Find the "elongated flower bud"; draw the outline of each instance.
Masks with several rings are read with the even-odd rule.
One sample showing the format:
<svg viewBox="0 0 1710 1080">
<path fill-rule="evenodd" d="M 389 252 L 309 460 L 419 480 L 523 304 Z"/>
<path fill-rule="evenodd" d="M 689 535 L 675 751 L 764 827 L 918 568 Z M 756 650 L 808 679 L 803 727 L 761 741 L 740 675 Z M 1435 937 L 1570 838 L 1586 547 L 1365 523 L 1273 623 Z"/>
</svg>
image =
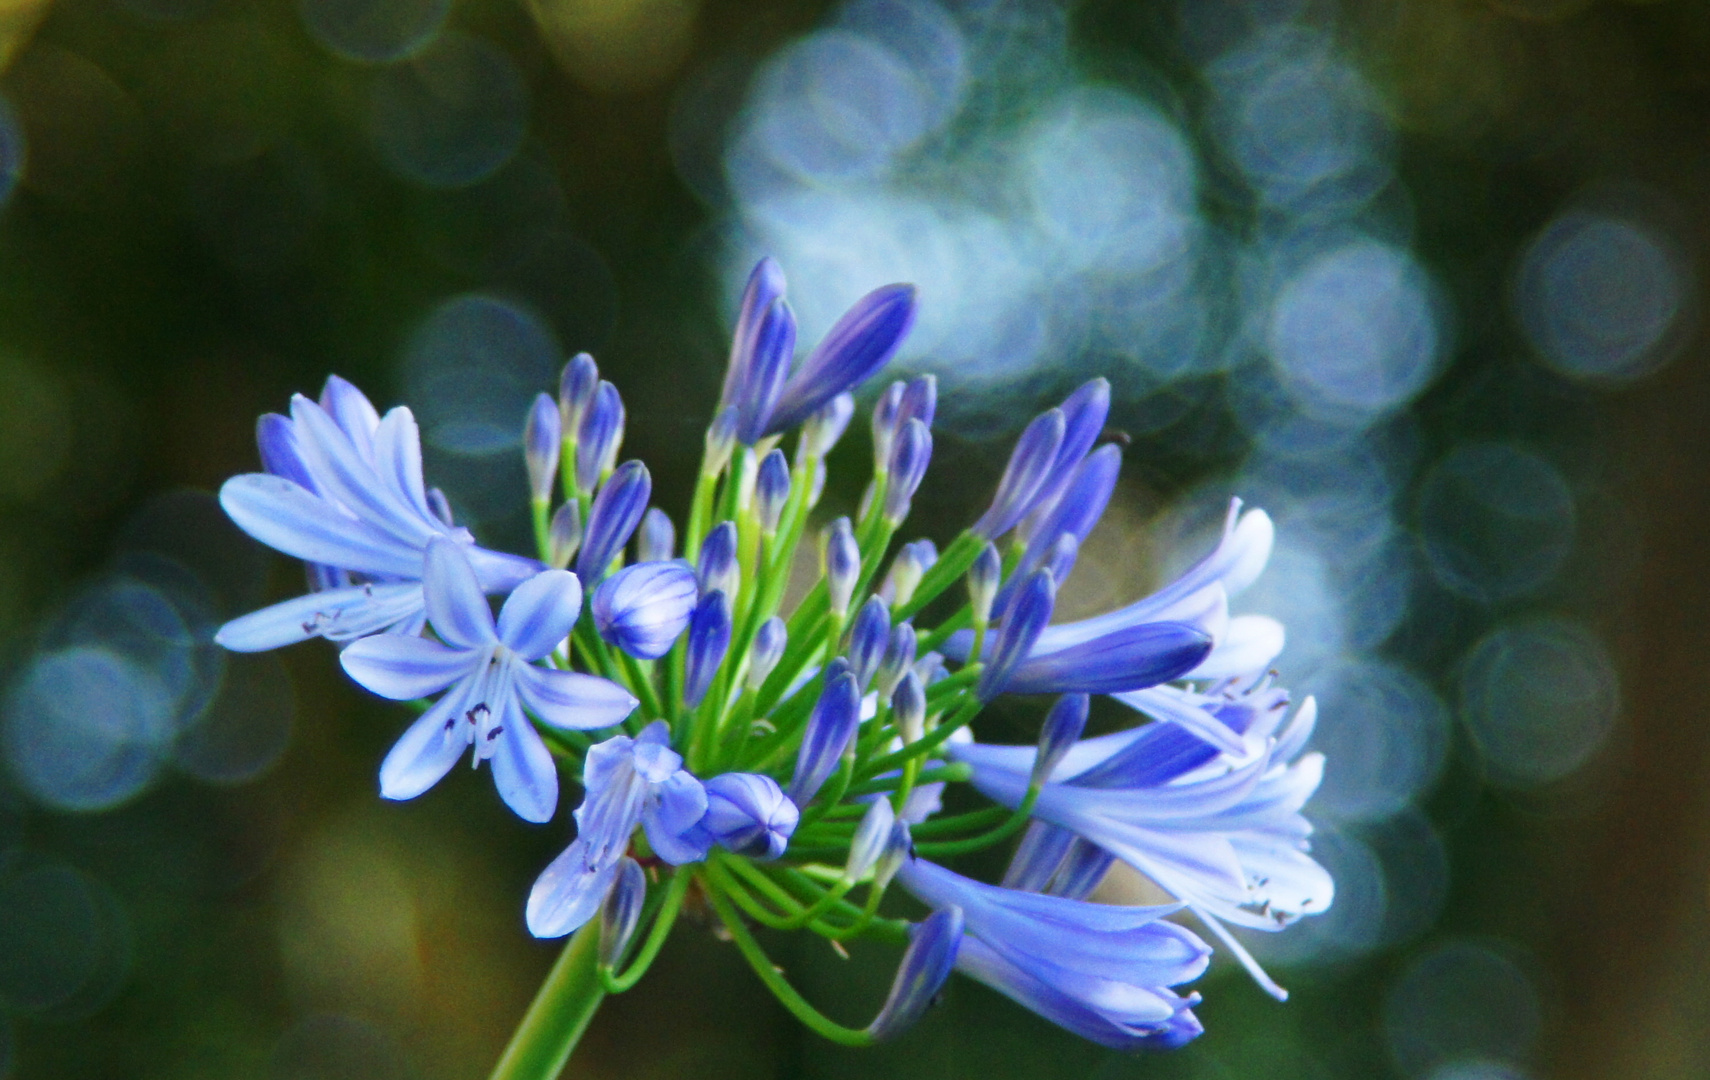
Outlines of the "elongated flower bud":
<svg viewBox="0 0 1710 1080">
<path fill-rule="evenodd" d="M 892 628 L 879 664 L 874 676 L 874 688 L 882 699 L 888 699 L 898 682 L 914 662 L 917 645 L 916 631 L 910 622 L 901 622 Z"/>
<path fill-rule="evenodd" d="M 776 667 L 784 652 L 787 641 L 787 629 L 783 619 L 774 616 L 761 625 L 756 634 L 750 654 L 747 684 L 750 689 L 758 689 Z"/>
<path fill-rule="evenodd" d="M 634 859 L 625 856 L 620 859 L 615 879 L 602 904 L 600 914 L 599 963 L 604 967 L 615 967 L 622 959 L 639 923 L 646 897 L 646 874 Z"/>
<path fill-rule="evenodd" d="M 1111 444 L 1094 451 L 1075 470 L 1068 486 L 1056 504 L 1041 517 L 1031 518 L 1022 525 L 1028 544 L 1016 574 L 1024 574 L 1046 564 L 1059 537 L 1065 534 L 1073 535 L 1077 542 L 1084 540 L 1102 514 L 1114 491 L 1121 465 L 1120 448 Z"/>
<path fill-rule="evenodd" d="M 898 681 L 890 697 L 894 725 L 905 744 L 910 744 L 919 740 L 924 735 L 924 723 L 927 705 L 922 677 L 910 668 Z"/>
<path fill-rule="evenodd" d="M 1085 727 L 1089 711 L 1089 698 L 1086 693 L 1064 695 L 1057 700 L 1048 712 L 1043 722 L 1038 749 L 1029 784 L 1039 785 L 1048 782 L 1052 773 L 1071 747 L 1078 741 Z"/>
<path fill-rule="evenodd" d="M 936 547 L 931 540 L 924 539 L 902 546 L 895 556 L 878 593 L 894 608 L 909 603 L 926 571 L 936 562 L 938 554 Z"/>
<path fill-rule="evenodd" d="M 758 469 L 755 491 L 755 510 L 762 533 L 769 538 L 776 533 L 791 490 L 791 479 L 789 467 L 781 450 L 775 448 L 762 459 Z"/>
<path fill-rule="evenodd" d="M 647 510 L 642 520 L 636 539 L 636 561 L 641 562 L 670 560 L 675 554 L 675 528 L 667 514 L 656 506 Z"/>
<path fill-rule="evenodd" d="M 533 500 L 544 503 L 550 500 L 556 479 L 561 447 L 560 414 L 556 403 L 543 392 L 536 397 L 528 415 L 524 435 L 525 459 Z"/>
<path fill-rule="evenodd" d="M 795 351 L 796 321 L 790 306 L 781 296 L 768 305 L 755 335 L 752 352 L 732 403 L 738 408 L 737 440 L 749 447 L 767 434 L 772 412 L 783 389 Z"/>
<path fill-rule="evenodd" d="M 798 444 L 797 459 L 798 463 L 809 458 L 821 459 L 834 447 L 844 434 L 854 414 L 855 405 L 852 394 L 844 393 L 833 398 L 820 408 L 804 423 Z"/>
<path fill-rule="evenodd" d="M 575 482 L 578 493 L 584 495 L 593 491 L 621 445 L 624 431 L 624 408 L 618 391 L 611 383 L 602 381 L 582 418 L 578 436 Z"/>
<path fill-rule="evenodd" d="M 907 859 L 913 856 L 913 845 L 908 823 L 900 818 L 893 823 L 888 841 L 873 871 L 872 889 L 882 890 L 886 888 Z"/>
<path fill-rule="evenodd" d="M 597 631 L 603 640 L 638 658 L 656 659 L 664 655 L 687 626 L 696 605 L 697 589 L 693 572 L 677 561 L 632 564 L 607 578 L 596 587 L 591 605 Z"/>
<path fill-rule="evenodd" d="M 889 797 L 881 794 L 870 803 L 851 840 L 843 876 L 845 881 L 858 882 L 870 872 L 884 852 L 889 840 L 896 817 Z"/>
<path fill-rule="evenodd" d="M 691 618 L 688 635 L 683 693 L 684 702 L 690 708 L 696 708 L 704 698 L 729 648 L 732 631 L 732 618 L 729 600 L 724 592 L 715 589 L 702 595 Z"/>
<path fill-rule="evenodd" d="M 697 574 L 702 592 L 721 591 L 728 597 L 734 597 L 740 585 L 740 568 L 737 555 L 738 532 L 734 523 L 725 520 L 713 528 L 702 543 L 697 562 Z"/>
<path fill-rule="evenodd" d="M 783 855 L 799 821 L 799 809 L 769 776 L 746 773 L 724 773 L 705 782 L 707 809 L 699 825 L 710 840 L 737 854 L 763 859 L 775 859 Z"/>
<path fill-rule="evenodd" d="M 962 908 L 952 905 L 939 910 L 909 929 L 910 942 L 901 960 L 887 1000 L 866 1030 L 875 1042 L 885 1041 L 901 1033 L 917 1022 L 934 1001 L 954 967 L 963 937 L 965 923 Z"/>
<path fill-rule="evenodd" d="M 826 576 L 831 612 L 840 618 L 847 615 L 861 566 L 860 553 L 848 517 L 838 517 L 825 529 L 823 567 Z"/>
<path fill-rule="evenodd" d="M 990 507 L 971 530 L 988 539 L 995 539 L 1012 529 L 1032 507 L 1037 493 L 1053 467 L 1064 438 L 1065 422 L 1061 409 L 1052 408 L 1035 418 L 1017 440 Z"/>
<path fill-rule="evenodd" d="M 889 639 L 890 625 L 889 608 L 880 597 L 869 598 L 857 614 L 851 628 L 848 655 L 851 670 L 855 674 L 858 687 L 865 692 L 877 669 Z"/>
<path fill-rule="evenodd" d="M 1060 406 L 1065 422 L 1065 433 L 1055 461 L 1034 495 L 1031 510 L 1048 510 L 1059 501 L 1072 479 L 1076 469 L 1091 451 L 1107 421 L 1110 405 L 1110 386 L 1104 378 L 1095 378 L 1074 391 Z"/>
<path fill-rule="evenodd" d="M 576 572 L 585 584 L 596 583 L 602 578 L 612 561 L 628 542 L 644 515 L 651 492 L 651 475 L 641 462 L 632 460 L 619 467 L 601 488 L 590 509 Z"/>
<path fill-rule="evenodd" d="M 775 302 L 783 297 L 786 289 L 785 275 L 775 260 L 768 255 L 757 262 L 748 279 L 741 300 L 720 401 L 724 405 L 734 405 L 740 400 L 744 386 L 748 380 L 757 337 L 766 314 Z"/>
<path fill-rule="evenodd" d="M 856 302 L 787 380 L 768 426 L 768 433 L 782 432 L 796 426 L 836 396 L 854 390 L 888 363 L 912 325 L 916 308 L 915 287 L 901 284 L 880 287 Z"/>
<path fill-rule="evenodd" d="M 933 374 L 924 374 L 909 381 L 899 408 L 897 421 L 899 426 L 910 419 L 918 419 L 930 429 L 935 417 L 937 401 L 937 381 Z"/>
<path fill-rule="evenodd" d="M 598 369 L 592 357 L 587 352 L 577 354 L 568 362 L 563 370 L 560 381 L 559 405 L 561 416 L 561 430 L 565 433 L 580 433 L 582 420 L 593 400 L 600 382 Z"/>
<path fill-rule="evenodd" d="M 549 529 L 550 551 L 550 563 L 555 568 L 562 569 L 567 568 L 579 547 L 582 539 L 582 525 L 579 502 L 573 499 L 560 505 L 553 515 Z"/>
<path fill-rule="evenodd" d="M 1011 674 L 1025 659 L 1049 621 L 1054 604 L 1055 584 L 1049 570 L 1040 569 L 1027 576 L 1017 589 L 1004 622 L 997 635 L 990 659 L 979 680 L 978 695 L 981 701 L 989 701 L 1001 691 Z"/>
<path fill-rule="evenodd" d="M 918 419 L 911 418 L 904 423 L 898 434 L 885 496 L 884 517 L 894 527 L 908 515 L 913 497 L 923 478 L 931 457 L 932 439 L 925 423 Z"/>
<path fill-rule="evenodd" d="M 854 736 L 859 723 L 860 697 L 854 677 L 844 665 L 834 662 L 827 665 L 827 682 L 808 720 L 789 789 L 789 797 L 799 808 L 809 803 L 835 769 Z"/>
<path fill-rule="evenodd" d="M 704 475 L 715 476 L 725 468 L 732 456 L 736 443 L 738 412 L 735 406 L 728 406 L 715 415 L 705 434 L 702 470 Z"/>
<path fill-rule="evenodd" d="M 871 433 L 873 445 L 875 473 L 886 473 L 890 466 L 893 446 L 897 434 L 901 405 L 906 386 L 903 382 L 897 381 L 888 385 L 875 402 L 871 416 Z"/>
<path fill-rule="evenodd" d="M 967 572 L 966 578 L 975 625 L 983 625 L 989 622 L 1002 570 L 1001 561 L 994 545 L 988 542 Z"/>
</svg>

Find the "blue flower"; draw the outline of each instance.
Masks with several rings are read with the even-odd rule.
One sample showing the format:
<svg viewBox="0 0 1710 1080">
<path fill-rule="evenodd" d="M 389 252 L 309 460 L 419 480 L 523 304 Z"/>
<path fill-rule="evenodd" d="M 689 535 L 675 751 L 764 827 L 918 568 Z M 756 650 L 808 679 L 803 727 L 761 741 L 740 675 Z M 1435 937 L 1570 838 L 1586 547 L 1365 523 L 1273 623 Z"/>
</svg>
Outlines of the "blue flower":
<svg viewBox="0 0 1710 1080">
<path fill-rule="evenodd" d="M 1083 741 L 1070 749 L 1040 792 L 1032 813 L 1039 820 L 1078 836 L 1129 864 L 1187 905 L 1273 995 L 1286 996 L 1224 928 L 1223 922 L 1266 931 L 1279 930 L 1302 916 L 1326 911 L 1334 897 L 1334 881 L 1309 855 L 1311 827 L 1300 812 L 1322 778 L 1323 755 L 1301 753 L 1315 719 L 1315 703 L 1307 698 L 1281 733 L 1271 740 L 1287 708 L 1265 682 L 1231 688 L 1231 708 L 1219 712 L 1226 722 L 1253 725 L 1237 732 L 1254 751 L 1244 759 L 1218 750 L 1181 725 L 1161 723 Z M 972 784 L 995 801 L 1015 807 L 1026 796 L 1036 749 L 974 744 L 950 747 L 950 756 L 973 766 Z"/>
<path fill-rule="evenodd" d="M 428 617 L 441 641 L 392 633 L 365 638 L 344 649 L 340 661 L 353 679 L 376 694 L 398 700 L 416 699 L 449 688 L 449 692 L 409 727 L 384 760 L 380 772 L 381 796 L 399 800 L 415 798 L 442 778 L 469 747 L 476 765 L 490 758 L 495 784 L 503 800 L 523 819 L 541 823 L 551 817 L 557 802 L 557 772 L 550 753 L 524 714 L 525 708 L 546 723 L 562 728 L 591 729 L 615 725 L 632 712 L 638 701 L 620 686 L 598 677 L 534 666 L 564 640 L 580 611 L 581 589 L 569 571 L 545 570 L 513 590 L 495 621 L 462 545 L 437 537 L 428 543 L 424 583 Z"/>
<path fill-rule="evenodd" d="M 598 911 L 638 826 L 642 828 L 655 855 L 674 866 L 704 858 L 708 847 L 696 828 L 709 808 L 708 792 L 683 766 L 682 757 L 670 748 L 667 724 L 657 720 L 636 737 L 616 736 L 589 749 L 583 773 L 584 801 L 575 813 L 578 838 L 545 869 L 534 884 L 525 911 L 530 932 L 541 938 L 560 937 L 577 929 Z"/>
<path fill-rule="evenodd" d="M 542 567 L 537 561 L 476 547 L 467 531 L 452 526 L 438 511 L 423 484 L 418 428 L 408 408 L 393 408 L 382 419 L 356 387 L 335 377 L 328 380 L 321 405 L 299 395 L 292 400 L 291 418 L 271 414 L 262 418 L 257 430 L 266 472 L 229 478 L 220 491 L 221 504 L 236 525 L 259 541 L 310 564 L 314 592 L 232 620 L 220 628 L 215 641 L 232 651 L 263 651 L 319 636 L 344 642 L 388 629 L 407 634 L 419 632 L 423 622 L 422 556 L 430 540 L 444 537 L 462 545 L 483 591 L 508 592 Z"/>
<path fill-rule="evenodd" d="M 956 967 L 1054 1022 L 1088 1039 L 1119 1049 L 1180 1045 L 1201 1030 L 1190 1009 L 1198 997 L 1183 997 L 1168 989 L 1199 977 L 1207 966 L 1210 950 L 1190 931 L 1162 919 L 1180 906 L 1142 907 L 1103 905 L 983 884 L 919 858 L 905 862 L 896 878 L 911 894 L 936 909 L 961 908 L 966 934 L 956 959 Z"/>
<path fill-rule="evenodd" d="M 783 386 L 764 431 L 773 435 L 797 426 L 839 396 L 858 387 L 887 364 L 914 323 L 917 299 L 913 285 L 896 284 L 881 287 L 861 298 L 835 324 L 809 356 L 791 372 Z"/>
</svg>

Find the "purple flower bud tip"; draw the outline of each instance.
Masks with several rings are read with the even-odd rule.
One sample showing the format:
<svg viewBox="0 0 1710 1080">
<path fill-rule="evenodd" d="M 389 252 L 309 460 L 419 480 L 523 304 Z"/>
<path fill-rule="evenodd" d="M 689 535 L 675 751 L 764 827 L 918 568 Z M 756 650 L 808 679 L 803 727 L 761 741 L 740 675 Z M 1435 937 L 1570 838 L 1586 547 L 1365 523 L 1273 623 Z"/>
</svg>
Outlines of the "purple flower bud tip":
<svg viewBox="0 0 1710 1080">
<path fill-rule="evenodd" d="M 576 571 L 584 582 L 597 582 L 636 530 L 645 512 L 651 493 L 651 478 L 645 466 L 640 461 L 630 461 L 617 468 L 595 498 L 590 509 Z"/>
<path fill-rule="evenodd" d="M 581 419 L 578 437 L 575 481 L 578 491 L 583 494 L 591 492 L 615 456 L 622 442 L 624 430 L 624 410 L 619 392 L 611 383 L 601 381 Z"/>
<path fill-rule="evenodd" d="M 701 547 L 697 561 L 697 575 L 703 592 L 718 590 L 732 597 L 736 595 L 740 582 L 740 568 L 737 557 L 738 534 L 734 522 L 726 521 L 718 524 L 709 532 Z"/>
<path fill-rule="evenodd" d="M 714 477 L 726 467 L 734 451 L 739 413 L 735 406 L 727 406 L 716 414 L 705 435 L 702 473 Z"/>
<path fill-rule="evenodd" d="M 526 422 L 524 436 L 525 458 L 533 498 L 537 502 L 547 502 L 551 497 L 556 479 L 561 447 L 561 429 L 559 409 L 554 401 L 543 392 L 535 398 Z"/>
<path fill-rule="evenodd" d="M 645 512 L 637 537 L 637 548 L 636 557 L 638 562 L 663 561 L 673 558 L 675 554 L 675 528 L 669 517 L 659 507 L 652 507 Z"/>
<path fill-rule="evenodd" d="M 874 676 L 889 640 L 890 624 L 889 609 L 882 599 L 876 596 L 869 598 L 857 614 L 850 632 L 848 655 L 850 666 L 856 677 L 858 686 L 864 691 Z"/>
<path fill-rule="evenodd" d="M 769 776 L 746 773 L 725 773 L 706 781 L 709 808 L 700 825 L 709 840 L 735 853 L 763 859 L 774 859 L 783 855 L 799 820 L 799 809 Z"/>
<path fill-rule="evenodd" d="M 696 606 L 690 621 L 683 695 L 685 704 L 690 708 L 696 708 L 705 696 L 729 648 L 732 632 L 732 616 L 729 600 L 722 591 L 715 590 L 705 594 Z"/>
<path fill-rule="evenodd" d="M 935 912 L 922 922 L 910 928 L 910 942 L 901 961 L 885 1004 L 867 1030 L 876 1043 L 888 1040 L 912 1026 L 932 1004 L 954 968 L 964 934 L 964 917 L 961 907 L 950 906 Z"/>
<path fill-rule="evenodd" d="M 1054 606 L 1055 584 L 1049 570 L 1040 569 L 1027 576 L 1017 588 L 997 637 L 990 659 L 980 677 L 978 695 L 982 701 L 989 701 L 1004 688 L 1011 675 L 1027 656 L 1049 621 Z"/>
<path fill-rule="evenodd" d="M 790 798 L 799 808 L 809 803 L 835 768 L 854 735 L 859 722 L 860 696 L 854 678 L 845 665 L 835 660 L 826 667 L 827 681 L 808 721 L 803 737 L 789 791 Z"/>
<path fill-rule="evenodd" d="M 1053 705 L 1043 722 L 1038 750 L 1030 780 L 1030 784 L 1039 785 L 1049 782 L 1052 773 L 1070 749 L 1079 739 L 1087 721 L 1090 699 L 1086 693 L 1062 695 Z"/>
<path fill-rule="evenodd" d="M 975 624 L 985 624 L 990 618 L 1002 571 L 1001 560 L 994 545 L 988 541 L 969 569 L 966 576 Z"/>
<path fill-rule="evenodd" d="M 549 526 L 550 560 L 552 566 L 562 569 L 567 567 L 581 544 L 582 526 L 579 503 L 573 499 L 560 505 L 554 513 Z"/>
<path fill-rule="evenodd" d="M 889 798 L 881 794 L 870 803 L 852 838 L 843 877 L 846 881 L 858 882 L 872 870 L 886 849 L 896 817 Z"/>
<path fill-rule="evenodd" d="M 624 856 L 619 863 L 616 877 L 601 908 L 599 963 L 606 968 L 615 967 L 622 959 L 640 919 L 646 896 L 646 882 L 644 870 L 634 859 Z"/>
<path fill-rule="evenodd" d="M 920 485 L 931 457 L 932 439 L 926 424 L 920 420 L 911 418 L 903 425 L 896 442 L 885 497 L 884 516 L 893 527 L 907 517 L 913 497 Z"/>
<path fill-rule="evenodd" d="M 777 665 L 783 654 L 787 641 L 787 629 L 783 619 L 773 616 L 760 626 L 751 650 L 747 682 L 750 689 L 758 689 Z"/>
<path fill-rule="evenodd" d="M 790 471 L 782 451 L 775 448 L 762 460 L 758 470 L 755 492 L 755 506 L 762 532 L 769 536 L 777 531 L 783 510 L 790 494 L 791 484 Z"/>
<path fill-rule="evenodd" d="M 587 352 L 577 354 L 568 362 L 563 370 L 560 381 L 559 405 L 561 414 L 562 431 L 566 433 L 579 433 L 581 421 L 593 399 L 600 381 L 597 365 Z"/>
<path fill-rule="evenodd" d="M 840 516 L 825 529 L 823 566 L 826 578 L 832 612 L 840 617 L 847 614 L 861 566 L 860 554 L 849 518 Z"/>
</svg>

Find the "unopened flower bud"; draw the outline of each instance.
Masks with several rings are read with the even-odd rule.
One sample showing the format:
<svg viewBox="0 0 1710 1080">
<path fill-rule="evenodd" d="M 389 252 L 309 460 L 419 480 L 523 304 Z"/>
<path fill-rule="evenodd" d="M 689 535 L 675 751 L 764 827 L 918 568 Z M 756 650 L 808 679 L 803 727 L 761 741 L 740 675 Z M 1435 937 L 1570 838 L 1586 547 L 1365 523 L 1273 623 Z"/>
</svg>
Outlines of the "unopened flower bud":
<svg viewBox="0 0 1710 1080">
<path fill-rule="evenodd" d="M 550 562 L 554 568 L 566 569 L 579 548 L 582 538 L 582 525 L 579 502 L 573 499 L 561 504 L 553 515 L 549 526 Z"/>
<path fill-rule="evenodd" d="M 737 555 L 738 534 L 735 524 L 725 520 L 714 527 L 702 543 L 697 562 L 697 574 L 702 592 L 721 591 L 728 597 L 735 597 L 740 584 L 740 568 Z"/>
<path fill-rule="evenodd" d="M 579 430 L 575 468 L 575 484 L 579 494 L 586 495 L 592 492 L 613 461 L 623 440 L 625 415 L 620 395 L 612 383 L 601 381 L 582 419 Z"/>
<path fill-rule="evenodd" d="M 810 480 L 807 505 L 810 509 L 817 506 L 823 493 L 828 473 L 827 466 L 823 460 L 816 460 L 814 464 L 813 473 Z"/>
<path fill-rule="evenodd" d="M 898 416 L 906 386 L 898 380 L 889 384 L 874 404 L 871 421 L 875 473 L 882 474 L 888 472 L 899 420 Z"/>
<path fill-rule="evenodd" d="M 597 365 L 588 353 L 584 352 L 576 355 L 567 363 L 561 375 L 559 401 L 562 432 L 567 433 L 579 433 L 583 417 L 592 402 L 600 381 Z"/>
<path fill-rule="evenodd" d="M 804 423 L 798 445 L 798 462 L 809 458 L 820 459 L 832 449 L 844 434 L 854 414 L 854 400 L 852 395 L 846 392 L 835 396 L 818 410 Z"/>
<path fill-rule="evenodd" d="M 775 534 L 790 493 L 791 485 L 790 471 L 782 451 L 775 448 L 760 462 L 755 489 L 755 510 L 762 533 L 768 537 Z"/>
<path fill-rule="evenodd" d="M 575 571 L 586 585 L 600 581 L 611 563 L 631 538 L 645 513 L 651 492 L 650 474 L 642 462 L 631 460 L 615 471 L 593 500 L 585 527 L 584 540 Z"/>
<path fill-rule="evenodd" d="M 750 689 L 758 689 L 775 668 L 782 657 L 787 643 L 787 628 L 782 618 L 775 616 L 763 623 L 757 632 L 750 654 L 747 684 Z"/>
<path fill-rule="evenodd" d="M 979 681 L 977 692 L 981 701 L 989 701 L 999 693 L 1014 671 L 1028 655 L 1049 621 L 1054 606 L 1055 583 L 1049 570 L 1040 569 L 1025 577 L 1016 589 Z"/>
<path fill-rule="evenodd" d="M 883 509 L 885 518 L 893 527 L 907 517 L 913 497 L 923 478 L 931 457 L 932 443 L 930 432 L 922 421 L 911 418 L 902 425 L 897 437 Z"/>
<path fill-rule="evenodd" d="M 952 905 L 937 911 L 909 929 L 910 941 L 901 960 L 890 991 L 881 1010 L 866 1030 L 875 1043 L 886 1041 L 911 1027 L 933 1003 L 955 965 L 963 938 L 965 921 L 962 908 Z"/>
<path fill-rule="evenodd" d="M 524 438 L 525 460 L 532 496 L 535 502 L 544 503 L 550 500 L 556 479 L 561 449 L 561 420 L 557 404 L 547 395 L 543 393 L 537 396 L 530 410 L 525 426 Z"/>
<path fill-rule="evenodd" d="M 826 578 L 831 612 L 840 618 L 847 615 L 861 567 L 861 556 L 848 517 L 838 517 L 825 529 L 823 567 Z"/>
<path fill-rule="evenodd" d="M 614 968 L 622 959 L 638 925 L 646 897 L 646 875 L 637 861 L 625 855 L 620 861 L 614 882 L 605 896 L 600 913 L 599 956 L 600 966 Z"/>
<path fill-rule="evenodd" d="M 924 539 L 902 546 L 894 558 L 879 591 L 880 595 L 894 608 L 909 603 L 924 574 L 937 561 L 937 549 L 931 540 Z"/>
<path fill-rule="evenodd" d="M 891 695 L 892 722 L 905 744 L 916 742 L 924 736 L 924 723 L 927 706 L 923 682 L 919 674 L 911 669 L 904 674 L 896 685 Z"/>
<path fill-rule="evenodd" d="M 738 419 L 738 409 L 734 406 L 727 406 L 719 411 L 706 431 L 702 469 L 704 475 L 715 476 L 725 468 L 734 452 Z"/>
<path fill-rule="evenodd" d="M 918 635 L 911 623 L 901 622 L 892 627 L 882 656 L 874 676 L 874 687 L 882 698 L 888 698 L 903 675 L 914 662 Z"/>
<path fill-rule="evenodd" d="M 874 868 L 872 887 L 879 890 L 886 888 L 904 862 L 913 852 L 912 839 L 907 821 L 898 819 L 893 822 L 887 843 Z"/>
<path fill-rule="evenodd" d="M 799 807 L 807 805 L 835 769 L 852 740 L 859 724 L 860 696 L 853 676 L 841 662 L 835 660 L 826 667 L 826 682 L 806 725 L 789 791 L 789 797 Z"/>
<path fill-rule="evenodd" d="M 640 659 L 657 659 L 665 654 L 685 629 L 696 606 L 697 589 L 693 572 L 676 561 L 631 564 L 604 580 L 595 590 L 591 608 L 600 638 Z"/>
<path fill-rule="evenodd" d="M 930 429 L 935 417 L 937 398 L 936 376 L 929 374 L 916 377 L 907 384 L 900 402 L 896 422 L 899 428 L 910 419 L 917 419 Z"/>
<path fill-rule="evenodd" d="M 995 546 L 988 542 L 967 572 L 966 577 L 975 626 L 986 625 L 990 620 L 993 602 L 996 596 L 1002 571 L 1002 565 Z"/>
<path fill-rule="evenodd" d="M 889 608 L 880 597 L 874 596 L 867 600 L 855 617 L 850 633 L 849 647 L 847 653 L 850 665 L 860 689 L 865 692 L 879 665 L 889 640 L 890 626 Z"/>
<path fill-rule="evenodd" d="M 732 632 L 732 617 L 730 604 L 725 592 L 714 590 L 702 595 L 691 618 L 688 634 L 683 692 L 684 703 L 690 708 L 696 708 L 704 698 L 729 648 Z"/>
<path fill-rule="evenodd" d="M 669 517 L 660 508 L 652 507 L 646 512 L 638 531 L 636 557 L 638 562 L 671 560 L 675 553 L 675 528 Z"/>
<path fill-rule="evenodd" d="M 843 875 L 845 881 L 858 882 L 870 872 L 884 853 L 896 820 L 895 813 L 888 795 L 881 794 L 870 803 L 852 838 Z"/>
<path fill-rule="evenodd" d="M 1089 698 L 1086 693 L 1066 694 L 1055 702 L 1044 719 L 1038 748 L 1030 779 L 1030 785 L 1041 785 L 1049 781 L 1051 774 L 1080 737 L 1085 727 L 1089 710 Z"/>
</svg>

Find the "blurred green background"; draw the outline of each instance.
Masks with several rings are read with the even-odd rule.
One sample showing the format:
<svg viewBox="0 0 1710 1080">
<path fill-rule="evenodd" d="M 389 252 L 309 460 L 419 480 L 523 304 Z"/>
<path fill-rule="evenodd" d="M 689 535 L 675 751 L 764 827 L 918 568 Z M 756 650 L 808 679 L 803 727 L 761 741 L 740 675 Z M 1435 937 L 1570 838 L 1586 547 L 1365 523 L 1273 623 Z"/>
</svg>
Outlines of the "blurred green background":
<svg viewBox="0 0 1710 1080">
<path fill-rule="evenodd" d="M 298 589 L 299 571 L 231 529 L 208 493 L 255 464 L 252 422 L 336 372 L 422 418 L 429 474 L 487 544 L 526 548 L 521 414 L 571 351 L 590 349 L 629 407 L 626 453 L 650 463 L 658 504 L 680 512 L 719 382 L 735 292 L 757 252 L 781 259 L 809 341 L 856 295 L 893 279 L 919 283 L 923 317 L 897 368 L 941 377 L 937 454 L 910 528 L 947 541 L 989 496 L 1014 431 L 1090 373 L 1110 376 L 1128 449 L 1123 489 L 1085 552 L 1068 607 L 1085 614 L 1135 596 L 1196 554 L 1231 493 L 1271 510 L 1281 539 L 1268 577 L 1245 601 L 1289 623 L 1282 676 L 1321 700 L 1320 855 L 1339 877 L 1336 909 L 1255 946 L 1294 997 L 1278 1005 L 1221 963 L 1201 985 L 1206 1036 L 1179 1054 L 1131 1058 L 1095 1048 L 961 979 L 914 1033 L 870 1053 L 835 1048 L 793 1025 L 727 946 L 690 918 L 640 988 L 606 1004 L 570 1067 L 573 1076 L 1082 1078 L 1683 1078 L 1710 1075 L 1710 809 L 1706 803 L 1710 378 L 1699 331 L 1710 174 L 1710 5 L 1589 0 L 1086 0 L 706 0 L 12 0 L 0 21 L 0 757 L 0 1078 L 447 1079 L 485 1074 L 555 953 L 521 926 L 527 885 L 567 840 L 566 820 L 523 826 L 479 782 L 449 781 L 413 804 L 382 804 L 374 770 L 405 718 L 349 685 L 318 642 L 262 657 L 222 657 L 208 642 L 218 621 Z M 773 954 L 832 1016 L 864 1018 L 884 993 L 894 955 L 779 938 Z M 858 429 L 838 452 L 824 513 L 853 507 L 868 446 Z M 984 738 L 1027 740 L 1026 724 L 1000 710 L 981 722 Z"/>
</svg>

